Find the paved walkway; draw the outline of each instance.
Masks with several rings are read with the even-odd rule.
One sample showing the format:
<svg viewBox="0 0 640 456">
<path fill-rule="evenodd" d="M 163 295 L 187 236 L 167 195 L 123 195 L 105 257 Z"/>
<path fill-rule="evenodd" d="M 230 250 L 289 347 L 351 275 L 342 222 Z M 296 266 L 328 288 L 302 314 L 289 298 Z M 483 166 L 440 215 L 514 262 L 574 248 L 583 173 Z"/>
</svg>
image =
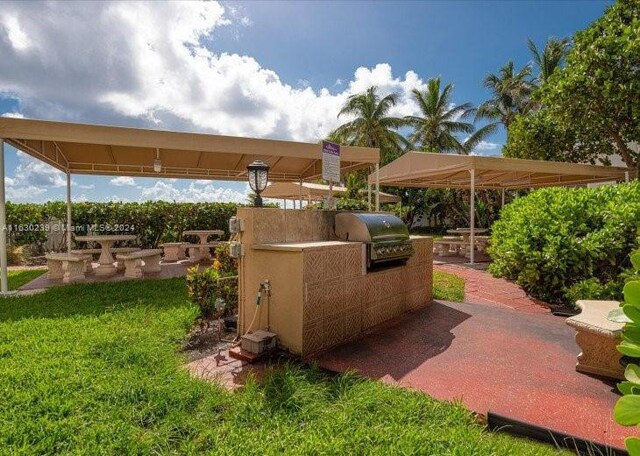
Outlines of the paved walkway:
<svg viewBox="0 0 640 456">
<path fill-rule="evenodd" d="M 612 409 L 618 396 L 615 392 L 615 382 L 575 372 L 576 356 L 580 351 L 574 341 L 575 332 L 566 325 L 564 318 L 496 304 L 435 302 L 432 306 L 408 315 L 404 318 L 361 339 L 334 349 L 315 358 L 321 367 L 337 372 L 354 370 L 363 375 L 391 384 L 419 390 L 441 400 L 461 399 L 467 408 L 485 416 L 488 411 L 603 444 L 624 448 L 623 437 L 634 434 L 633 428 L 625 428 L 612 421 Z"/>
<path fill-rule="evenodd" d="M 483 304 L 502 307 L 506 307 L 529 313 L 550 313 L 549 309 L 543 302 L 530 297 L 515 283 L 499 278 L 495 278 L 486 271 L 472 268 L 461 264 L 457 264 L 434 262 L 434 271 L 450 273 L 457 275 L 465 279 L 465 301 L 471 303 Z"/>
</svg>

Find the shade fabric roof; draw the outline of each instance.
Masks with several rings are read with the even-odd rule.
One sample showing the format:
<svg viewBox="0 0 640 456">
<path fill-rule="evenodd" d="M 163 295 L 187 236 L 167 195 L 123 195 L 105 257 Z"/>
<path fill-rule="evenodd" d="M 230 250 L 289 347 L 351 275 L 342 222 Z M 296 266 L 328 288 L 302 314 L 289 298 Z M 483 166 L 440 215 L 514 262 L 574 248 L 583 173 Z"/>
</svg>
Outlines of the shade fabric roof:
<svg viewBox="0 0 640 456">
<path fill-rule="evenodd" d="M 266 198 L 283 199 L 288 199 L 297 200 L 301 198 L 306 201 L 321 201 L 324 197 L 328 195 L 329 189 L 328 185 L 306 182 L 301 183 L 297 182 L 277 182 L 271 184 L 263 191 L 261 195 Z M 400 197 L 388 193 L 380 192 L 379 199 L 380 203 L 391 203 L 400 201 Z M 347 192 L 347 188 L 340 186 L 333 186 L 333 194 L 337 196 L 343 195 Z"/>
<path fill-rule="evenodd" d="M 469 188 L 471 184 L 470 170 L 474 170 L 476 188 L 499 189 L 509 189 L 580 185 L 599 182 L 622 181 L 627 177 L 628 168 L 535 160 L 530 160 L 496 157 L 444 154 L 411 151 L 379 169 L 379 185 L 406 187 L 459 188 Z M 376 176 L 374 172 L 368 176 L 369 183 L 375 183 Z"/>
<path fill-rule="evenodd" d="M 267 162 L 271 167 L 269 176 L 271 181 L 286 181 L 317 178 L 322 174 L 321 145 L 277 140 L 234 137 L 208 134 L 178 132 L 12 118 L 0 118 L 0 138 L 14 147 L 63 171 L 78 174 L 233 180 L 246 180 L 246 165 L 257 159 Z M 341 171 L 345 172 L 379 163 L 379 149 L 347 146 L 341 146 Z M 154 172 L 153 166 L 156 155 L 161 159 L 162 169 L 160 173 Z"/>
</svg>

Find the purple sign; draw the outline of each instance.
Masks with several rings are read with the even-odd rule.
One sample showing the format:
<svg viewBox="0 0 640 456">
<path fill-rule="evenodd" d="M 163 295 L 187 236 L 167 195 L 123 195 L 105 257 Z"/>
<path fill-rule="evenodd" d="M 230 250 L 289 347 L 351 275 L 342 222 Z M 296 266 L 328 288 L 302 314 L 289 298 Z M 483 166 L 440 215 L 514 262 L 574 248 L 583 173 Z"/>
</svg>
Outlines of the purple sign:
<svg viewBox="0 0 640 456">
<path fill-rule="evenodd" d="M 322 141 L 322 175 L 324 179 L 330 182 L 340 182 L 340 145 L 326 141 Z"/>
<path fill-rule="evenodd" d="M 327 141 L 323 141 L 322 144 L 322 152 L 325 153 L 338 156 L 340 155 L 340 145 L 332 143 Z"/>
</svg>

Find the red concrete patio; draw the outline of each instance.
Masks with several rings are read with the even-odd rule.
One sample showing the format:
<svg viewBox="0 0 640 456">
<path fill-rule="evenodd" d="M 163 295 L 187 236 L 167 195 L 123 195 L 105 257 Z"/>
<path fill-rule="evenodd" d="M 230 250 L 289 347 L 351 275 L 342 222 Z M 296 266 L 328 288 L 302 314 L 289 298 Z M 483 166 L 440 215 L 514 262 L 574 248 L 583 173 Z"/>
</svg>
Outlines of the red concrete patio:
<svg viewBox="0 0 640 456">
<path fill-rule="evenodd" d="M 483 304 L 509 308 L 529 313 L 549 313 L 550 310 L 546 303 L 528 296 L 520 286 L 503 278 L 496 278 L 484 270 L 489 265 L 485 263 L 471 266 L 465 263 L 434 261 L 434 271 L 444 272 L 456 275 L 465 279 L 465 302 Z"/>
<path fill-rule="evenodd" d="M 471 410 L 486 416 L 488 411 L 602 444 L 623 448 L 623 438 L 634 433 L 634 429 L 617 425 L 612 418 L 612 410 L 617 397 L 614 381 L 579 374 L 575 370 L 576 356 L 580 351 L 574 341 L 574 331 L 565 324 L 565 319 L 548 313 L 534 312 L 527 305 L 517 309 L 495 302 L 459 303 L 435 302 L 431 307 L 411 314 L 363 338 L 313 358 L 322 367 L 335 372 L 354 370 L 363 375 L 394 385 L 420 390 L 440 400 L 460 399 Z"/>
</svg>

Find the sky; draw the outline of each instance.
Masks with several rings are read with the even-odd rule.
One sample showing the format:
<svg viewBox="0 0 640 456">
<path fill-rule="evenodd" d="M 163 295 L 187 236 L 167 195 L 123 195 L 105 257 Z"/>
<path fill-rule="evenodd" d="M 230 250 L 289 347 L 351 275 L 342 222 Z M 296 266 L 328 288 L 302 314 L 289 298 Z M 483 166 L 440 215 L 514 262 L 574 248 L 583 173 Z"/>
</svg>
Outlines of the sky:
<svg viewBox="0 0 640 456">
<path fill-rule="evenodd" d="M 568 37 L 600 17 L 611 1 L 591 0 L 450 1 L 395 1 L 113 2 L 3 1 L 0 11 L 0 115 L 8 116 L 302 141 L 315 143 L 345 120 L 336 116 L 346 98 L 376 84 L 383 93 L 396 92 L 400 99 L 392 114 L 402 116 L 418 113 L 409 93 L 415 88 L 424 89 L 429 78 L 441 76 L 443 83 L 454 83 L 453 103 L 480 103 L 490 97 L 481 80 L 511 59 L 519 68 L 532 60 L 526 44 L 529 37 L 541 47 L 549 36 Z M 73 201 L 135 201 L 156 200 L 209 202 L 218 201 L 245 202 L 248 186 L 244 183 L 120 177 L 72 176 Z M 39 202 L 64 199 L 66 181 L 62 172 L 6 146 L 6 197 L 13 202 Z M 474 153 L 498 155 L 506 137 L 501 130 L 479 145 Z"/>
</svg>

